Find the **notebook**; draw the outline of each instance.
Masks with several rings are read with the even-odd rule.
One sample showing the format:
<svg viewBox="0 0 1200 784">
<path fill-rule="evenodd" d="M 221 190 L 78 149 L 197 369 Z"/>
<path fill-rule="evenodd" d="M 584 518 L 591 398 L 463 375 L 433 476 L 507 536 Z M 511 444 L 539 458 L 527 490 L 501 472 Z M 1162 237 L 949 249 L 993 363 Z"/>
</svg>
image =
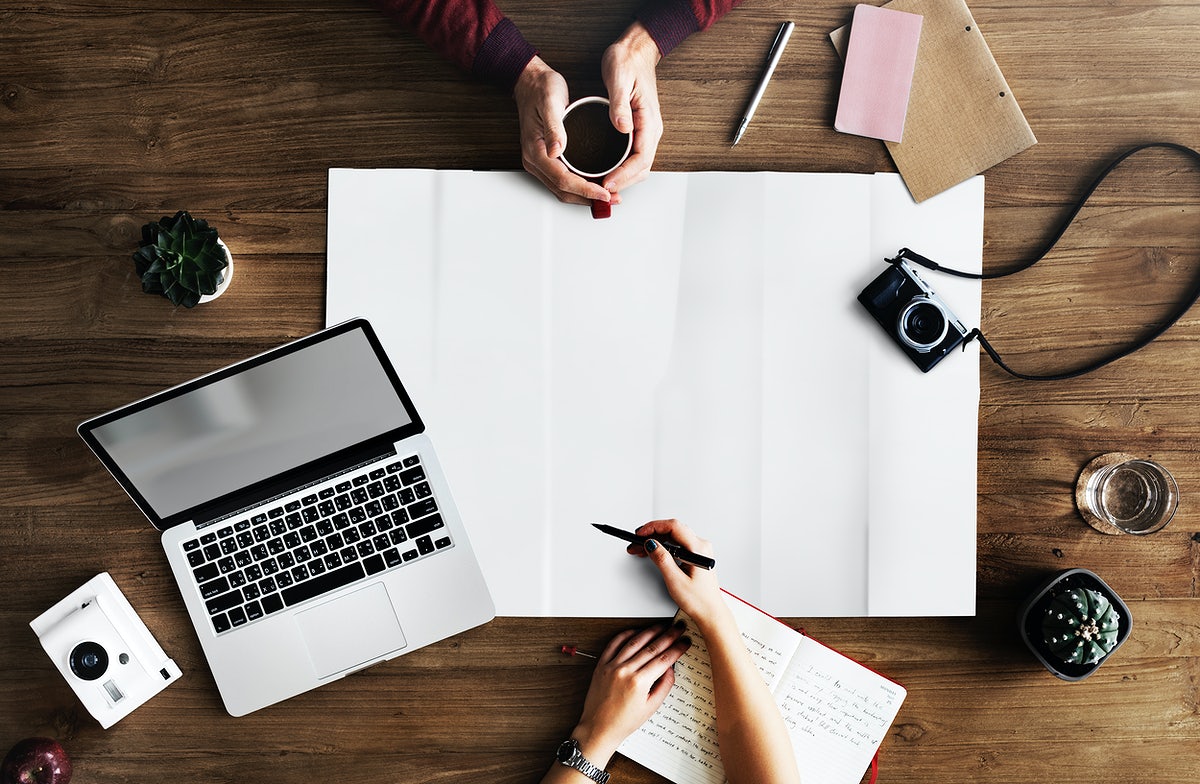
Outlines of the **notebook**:
<svg viewBox="0 0 1200 784">
<path fill-rule="evenodd" d="M 846 56 L 834 128 L 840 132 L 895 142 L 902 142 L 910 91 L 916 62 L 922 22 L 921 15 L 861 4 L 855 9 Z"/>
<path fill-rule="evenodd" d="M 757 608 L 726 592 L 725 597 L 752 657 L 776 699 L 791 740 L 803 784 L 859 784 L 906 697 L 906 688 L 795 630 Z M 681 613 L 694 643 L 674 667 L 675 683 L 657 712 L 619 747 L 618 752 L 677 784 L 721 784 L 727 780 L 717 745 L 715 705 L 708 651 L 693 621 Z"/>
<path fill-rule="evenodd" d="M 238 717 L 481 624 L 495 616 L 493 603 L 425 426 L 367 320 L 356 318 L 88 420 L 79 426 L 79 434 L 156 528 L 228 713 Z"/>
<path fill-rule="evenodd" d="M 884 142 L 915 202 L 924 201 L 1036 144 L 1036 139 L 977 24 L 964 0 L 893 0 L 882 7 L 923 16 L 920 45 L 910 93 L 903 142 Z M 829 34 L 835 49 L 844 57 L 852 26 L 844 26 Z"/>
</svg>

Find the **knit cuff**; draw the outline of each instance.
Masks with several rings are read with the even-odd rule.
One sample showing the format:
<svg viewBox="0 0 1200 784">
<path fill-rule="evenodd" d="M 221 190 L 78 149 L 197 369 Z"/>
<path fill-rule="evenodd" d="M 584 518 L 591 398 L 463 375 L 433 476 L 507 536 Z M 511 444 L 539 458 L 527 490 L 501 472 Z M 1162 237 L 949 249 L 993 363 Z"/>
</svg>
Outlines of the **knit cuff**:
<svg viewBox="0 0 1200 784">
<path fill-rule="evenodd" d="M 474 77 L 489 81 L 502 87 L 509 92 L 513 90 L 519 76 L 531 59 L 537 54 L 537 50 L 530 44 L 512 21 L 504 17 L 492 30 L 477 53 L 472 65 L 471 72 Z"/>
<path fill-rule="evenodd" d="M 636 14 L 637 19 L 643 24 L 656 43 L 661 55 L 665 56 L 689 36 L 699 30 L 699 25 L 694 14 L 686 0 L 651 0 L 641 7 Z"/>
</svg>

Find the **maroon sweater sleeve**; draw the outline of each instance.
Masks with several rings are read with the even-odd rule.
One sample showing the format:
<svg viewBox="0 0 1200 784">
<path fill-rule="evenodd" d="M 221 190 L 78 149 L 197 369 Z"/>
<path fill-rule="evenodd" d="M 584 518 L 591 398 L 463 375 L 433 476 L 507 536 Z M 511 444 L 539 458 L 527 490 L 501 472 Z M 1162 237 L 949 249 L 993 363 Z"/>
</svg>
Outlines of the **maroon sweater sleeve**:
<svg viewBox="0 0 1200 784">
<path fill-rule="evenodd" d="M 665 56 L 694 32 L 705 30 L 743 0 L 649 0 L 638 10 L 636 17 L 641 21 L 657 44 L 661 54 Z"/>
<path fill-rule="evenodd" d="M 376 4 L 411 28 L 431 47 L 476 77 L 490 81 L 511 90 L 521 72 L 536 53 L 536 49 L 525 39 L 516 26 L 499 9 L 492 0 L 375 0 Z"/>
</svg>

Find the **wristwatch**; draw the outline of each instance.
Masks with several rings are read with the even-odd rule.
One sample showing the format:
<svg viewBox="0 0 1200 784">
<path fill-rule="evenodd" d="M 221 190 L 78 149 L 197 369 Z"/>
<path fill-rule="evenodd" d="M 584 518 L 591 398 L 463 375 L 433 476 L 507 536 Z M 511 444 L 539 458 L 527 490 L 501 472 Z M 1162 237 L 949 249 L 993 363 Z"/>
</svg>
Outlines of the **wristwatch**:
<svg viewBox="0 0 1200 784">
<path fill-rule="evenodd" d="M 607 784 L 610 777 L 609 773 L 599 768 L 585 758 L 580 751 L 578 740 L 570 739 L 560 745 L 556 755 L 558 762 L 567 767 L 577 770 L 599 784 Z"/>
</svg>

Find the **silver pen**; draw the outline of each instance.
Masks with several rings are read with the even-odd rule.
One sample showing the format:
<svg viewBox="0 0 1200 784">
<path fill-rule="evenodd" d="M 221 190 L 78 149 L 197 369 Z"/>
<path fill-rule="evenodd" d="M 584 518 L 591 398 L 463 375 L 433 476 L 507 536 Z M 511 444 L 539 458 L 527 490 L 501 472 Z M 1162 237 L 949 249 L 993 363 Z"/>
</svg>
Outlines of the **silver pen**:
<svg viewBox="0 0 1200 784">
<path fill-rule="evenodd" d="M 794 22 L 786 21 L 780 28 L 769 52 L 764 70 L 746 110 L 739 124 L 733 139 L 733 145 L 737 144 L 744 134 L 752 118 L 779 61 L 794 28 Z"/>
</svg>

